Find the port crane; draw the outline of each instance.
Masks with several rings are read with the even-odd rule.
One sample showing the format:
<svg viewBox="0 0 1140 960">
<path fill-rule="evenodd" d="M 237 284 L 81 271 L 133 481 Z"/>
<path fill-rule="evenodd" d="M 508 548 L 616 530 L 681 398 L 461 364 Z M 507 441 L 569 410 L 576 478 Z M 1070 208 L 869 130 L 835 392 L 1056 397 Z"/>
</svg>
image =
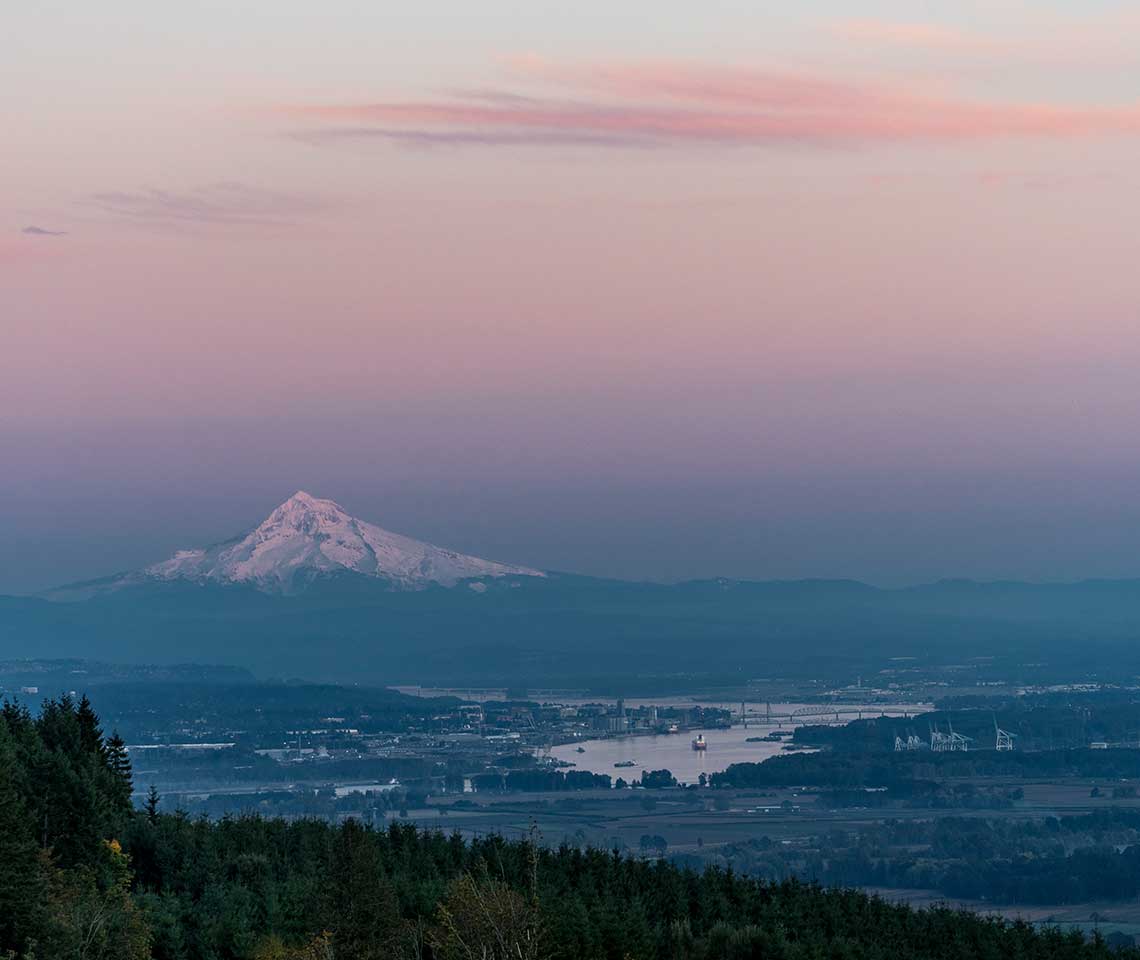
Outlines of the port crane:
<svg viewBox="0 0 1140 960">
<path fill-rule="evenodd" d="M 953 731 L 952 723 L 948 720 L 948 733 L 939 730 L 937 724 L 932 725 L 931 730 L 930 749 L 935 752 L 964 752 L 968 751 L 972 738 Z"/>
<path fill-rule="evenodd" d="M 998 751 L 1012 751 L 1014 748 L 1014 740 L 1017 735 L 1000 728 L 997 724 L 995 714 L 994 719 L 995 741 L 995 749 Z"/>
<path fill-rule="evenodd" d="M 913 751 L 923 749 L 927 744 L 912 732 L 910 732 L 905 740 L 898 736 L 895 737 L 895 744 L 894 748 L 896 752 Z"/>
</svg>

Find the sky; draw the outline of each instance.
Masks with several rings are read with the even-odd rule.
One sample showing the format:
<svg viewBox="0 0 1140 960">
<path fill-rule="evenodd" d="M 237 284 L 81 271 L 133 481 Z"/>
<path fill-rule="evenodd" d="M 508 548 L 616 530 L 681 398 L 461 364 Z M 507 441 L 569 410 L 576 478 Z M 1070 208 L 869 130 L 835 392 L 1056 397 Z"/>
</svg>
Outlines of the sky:
<svg viewBox="0 0 1140 960">
<path fill-rule="evenodd" d="M 640 579 L 852 577 L 890 586 L 948 577 L 1051 579 L 1140 576 L 1140 276 L 1134 250 L 1140 219 L 1140 14 L 1134 4 L 1067 0 L 959 2 L 604 2 L 201 0 L 187 4 L 47 0 L 6 11 L 0 110 L 0 592 L 25 592 L 136 567 L 249 528 L 300 487 L 390 529 L 483 556 L 552 569 Z"/>
</svg>

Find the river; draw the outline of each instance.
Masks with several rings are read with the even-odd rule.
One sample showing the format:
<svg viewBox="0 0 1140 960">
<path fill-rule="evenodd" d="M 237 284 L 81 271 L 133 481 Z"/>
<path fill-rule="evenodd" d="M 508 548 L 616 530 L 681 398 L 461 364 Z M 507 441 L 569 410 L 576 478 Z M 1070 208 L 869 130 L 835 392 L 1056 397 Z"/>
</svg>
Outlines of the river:
<svg viewBox="0 0 1140 960">
<path fill-rule="evenodd" d="M 584 740 L 552 747 L 550 756 L 574 764 L 575 769 L 632 780 L 639 778 L 642 770 L 669 769 L 680 782 L 695 783 L 702 772 L 709 774 L 726 769 L 733 762 L 759 762 L 785 752 L 781 742 L 747 742 L 777 729 L 789 730 L 805 722 L 844 723 L 863 717 L 890 716 L 913 716 L 934 709 L 929 703 L 770 703 L 763 701 L 731 701 L 715 697 L 674 696 L 670 697 L 634 697 L 624 699 L 625 708 L 634 709 L 645 706 L 672 707 L 713 707 L 732 711 L 738 718 L 742 705 L 749 719 L 747 726 L 737 723 L 729 729 L 691 729 L 676 735 L 636 735 Z M 506 699 L 505 689 L 396 686 L 401 693 L 422 696 L 455 696 L 474 701 Z M 540 702 L 576 706 L 588 703 L 616 704 L 615 699 L 554 691 L 530 691 L 530 698 Z M 708 743 L 706 751 L 693 751 L 691 741 L 700 733 Z M 797 710 L 818 710 L 819 716 L 794 718 Z M 616 768 L 615 763 L 633 761 L 633 767 Z M 766 714 L 783 718 L 767 722 L 763 719 Z"/>
<path fill-rule="evenodd" d="M 638 735 L 586 740 L 552 747 L 550 756 L 574 764 L 576 769 L 633 780 L 639 778 L 642 770 L 668 769 L 680 782 L 695 783 L 702 772 L 708 774 L 724 770 L 732 763 L 762 761 L 785 752 L 781 742 L 748 742 L 749 738 L 761 737 L 776 729 L 790 729 L 791 725 L 785 720 L 783 727 L 750 720 L 747 726 L 737 724 L 728 729 L 694 729 L 674 735 Z M 864 706 L 863 717 L 913 715 L 933 709 L 929 704 Z M 804 704 L 772 704 L 772 712 L 791 713 Z M 700 733 L 708 744 L 705 751 L 692 750 L 691 742 Z M 633 761 L 634 767 L 616 768 L 614 763 Z M 759 704 L 750 704 L 749 710 L 759 708 Z M 631 707 L 637 704 L 626 701 Z"/>
</svg>

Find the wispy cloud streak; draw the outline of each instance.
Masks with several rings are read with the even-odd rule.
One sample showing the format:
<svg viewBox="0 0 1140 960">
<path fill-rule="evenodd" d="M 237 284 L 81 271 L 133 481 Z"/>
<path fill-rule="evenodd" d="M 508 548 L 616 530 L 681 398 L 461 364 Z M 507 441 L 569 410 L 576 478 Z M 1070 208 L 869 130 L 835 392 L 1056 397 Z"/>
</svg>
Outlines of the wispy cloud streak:
<svg viewBox="0 0 1140 960">
<path fill-rule="evenodd" d="M 327 206 L 326 202 L 312 198 L 280 193 L 233 182 L 224 182 L 185 192 L 158 190 L 101 192 L 90 197 L 88 203 L 109 214 L 134 221 L 173 224 L 271 225 L 290 223 L 301 217 L 320 211 Z"/>
<path fill-rule="evenodd" d="M 622 136 L 600 133 L 595 134 L 548 130 L 502 130 L 498 131 L 409 129 L 393 129 L 365 126 L 350 126 L 300 132 L 293 135 L 295 139 L 315 144 L 348 140 L 364 140 L 383 141 L 423 147 L 480 145 L 485 146 L 576 146 L 602 147 L 653 147 L 652 141 L 636 136 Z"/>
<path fill-rule="evenodd" d="M 890 142 L 946 142 L 1015 137 L 1068 137 L 1140 133 L 1140 109 L 1027 103 L 989 103 L 943 96 L 919 96 L 902 86 L 874 85 L 758 70 L 711 68 L 682 64 L 623 64 L 565 68 L 528 59 L 521 68 L 528 78 L 575 88 L 575 97 L 562 99 L 480 90 L 434 99 L 294 107 L 290 112 L 308 120 L 338 124 L 338 128 L 309 131 L 309 136 L 335 138 L 370 136 L 405 142 L 499 145 L 576 143 L 591 146 L 662 145 L 686 143 L 770 145 L 838 145 Z"/>
</svg>

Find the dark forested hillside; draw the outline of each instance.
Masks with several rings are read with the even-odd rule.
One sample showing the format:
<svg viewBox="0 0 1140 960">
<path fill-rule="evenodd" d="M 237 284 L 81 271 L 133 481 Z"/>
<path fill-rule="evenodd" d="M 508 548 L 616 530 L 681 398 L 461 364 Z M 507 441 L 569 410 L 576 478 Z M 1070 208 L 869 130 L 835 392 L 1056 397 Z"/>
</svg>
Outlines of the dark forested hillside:
<svg viewBox="0 0 1140 960">
<path fill-rule="evenodd" d="M 400 958 L 411 960 L 626 958 L 805 958 L 1108 957 L 1110 951 L 1099 942 L 946 910 L 916 911 L 853 892 L 790 883 L 770 884 L 716 870 L 698 873 L 663 862 L 630 859 L 603 850 L 547 849 L 536 842 L 509 842 L 493 836 L 471 842 L 398 824 L 379 831 L 357 824 L 241 818 L 212 822 L 159 811 L 155 797 L 140 812 L 130 809 L 130 769 L 118 737 L 105 737 L 89 703 L 65 699 L 46 703 L 38 717 L 9 704 L 0 716 L 0 956 L 28 959 L 297 960 Z"/>
</svg>

